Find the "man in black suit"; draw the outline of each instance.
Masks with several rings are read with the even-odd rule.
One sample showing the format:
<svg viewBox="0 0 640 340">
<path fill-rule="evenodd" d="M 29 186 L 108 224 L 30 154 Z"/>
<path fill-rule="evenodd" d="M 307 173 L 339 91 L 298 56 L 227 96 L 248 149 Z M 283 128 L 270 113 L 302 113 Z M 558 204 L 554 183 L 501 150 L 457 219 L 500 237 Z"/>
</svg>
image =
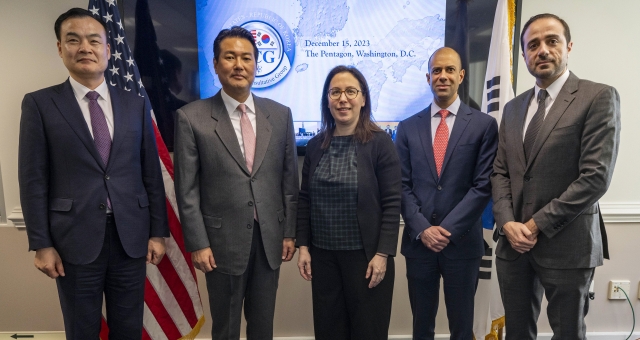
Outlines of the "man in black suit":
<svg viewBox="0 0 640 340">
<path fill-rule="evenodd" d="M 102 301 L 105 296 L 110 339 L 141 339 L 146 263 L 158 264 L 164 255 L 165 247 L 163 237 L 169 236 L 163 184 L 151 118 L 142 98 L 106 84 L 104 73 L 111 52 L 106 39 L 106 26 L 84 9 L 74 8 L 61 15 L 55 23 L 58 52 L 71 77 L 64 83 L 25 95 L 22 105 L 19 153 L 19 176 L 21 201 L 29 242 L 29 249 L 36 251 L 35 266 L 50 277 L 56 279 L 67 339 L 98 339 L 101 326 Z"/>
</svg>

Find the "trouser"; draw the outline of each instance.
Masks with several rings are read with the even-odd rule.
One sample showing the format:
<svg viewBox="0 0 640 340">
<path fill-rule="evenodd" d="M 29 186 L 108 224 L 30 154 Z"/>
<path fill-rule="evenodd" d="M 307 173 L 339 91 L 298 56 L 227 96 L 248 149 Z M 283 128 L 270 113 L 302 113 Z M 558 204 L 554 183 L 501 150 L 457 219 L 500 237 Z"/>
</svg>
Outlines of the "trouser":
<svg viewBox="0 0 640 340">
<path fill-rule="evenodd" d="M 326 250 L 312 246 L 310 250 L 311 255 L 313 312 L 315 340 L 367 340 L 388 339 L 388 331 L 390 320 L 395 272 L 394 257 L 387 257 L 387 269 L 383 280 L 375 288 L 368 288 L 370 280 L 365 278 L 369 261 L 366 256 L 364 250 L 353 250 L 343 251 Z"/>
<path fill-rule="evenodd" d="M 101 251 L 96 260 L 91 263 L 82 265 L 75 265 L 63 261 L 65 276 L 61 276 L 56 279 L 67 339 L 89 340 L 98 339 L 101 326 L 103 295 L 106 305 L 106 316 L 109 329 L 109 339 L 121 340 L 126 339 L 139 340 L 142 336 L 145 278 L 146 280 L 146 258 L 132 258 L 128 256 L 123 247 L 112 215 L 107 215 L 105 236 Z"/>
<path fill-rule="evenodd" d="M 258 222 L 254 221 L 253 235 L 248 266 L 243 275 L 230 275 L 222 273 L 216 270 L 206 273 L 207 286 L 213 325 L 211 333 L 213 340 L 235 340 L 240 338 L 241 319 L 243 304 L 245 318 L 247 323 L 246 330 L 247 340 L 273 340 L 273 321 L 275 310 L 276 295 L 280 269 L 272 270 L 267 260 Z"/>
</svg>

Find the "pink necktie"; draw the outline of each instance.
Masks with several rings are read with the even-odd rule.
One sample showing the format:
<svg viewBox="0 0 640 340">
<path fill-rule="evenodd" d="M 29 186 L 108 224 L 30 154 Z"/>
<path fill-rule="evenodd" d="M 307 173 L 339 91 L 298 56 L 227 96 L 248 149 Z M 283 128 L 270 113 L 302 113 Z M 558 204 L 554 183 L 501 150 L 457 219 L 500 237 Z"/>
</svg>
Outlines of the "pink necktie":
<svg viewBox="0 0 640 340">
<path fill-rule="evenodd" d="M 252 172 L 254 158 L 255 152 L 256 138 L 250 121 L 246 112 L 246 108 L 245 104 L 238 104 L 238 110 L 241 111 L 241 116 L 240 123 L 245 155 L 245 161 L 249 172 Z"/>
<path fill-rule="evenodd" d="M 447 110 L 441 110 L 438 112 L 441 116 L 441 120 L 437 128 L 435 136 L 433 145 L 434 151 L 434 155 L 436 166 L 438 176 L 440 176 L 449 138 L 449 130 L 445 120 L 450 112 Z"/>
<path fill-rule="evenodd" d="M 252 172 L 255 152 L 256 138 L 255 134 L 252 127 L 251 123 L 246 112 L 246 105 L 242 103 L 238 105 L 238 110 L 241 111 L 241 116 L 240 123 L 243 142 L 245 154 L 245 159 L 246 165 L 249 171 Z M 254 204 L 254 219 L 258 222 L 257 212 Z"/>
</svg>

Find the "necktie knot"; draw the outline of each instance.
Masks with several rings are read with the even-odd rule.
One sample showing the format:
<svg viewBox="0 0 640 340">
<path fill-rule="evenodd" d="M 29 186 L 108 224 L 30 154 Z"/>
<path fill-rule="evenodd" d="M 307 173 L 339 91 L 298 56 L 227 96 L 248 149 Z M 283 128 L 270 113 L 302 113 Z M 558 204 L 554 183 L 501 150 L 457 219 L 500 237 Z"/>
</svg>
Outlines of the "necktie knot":
<svg viewBox="0 0 640 340">
<path fill-rule="evenodd" d="M 542 102 L 540 101 L 544 102 L 548 96 L 548 92 L 546 90 L 542 89 L 541 89 L 538 94 L 538 103 Z"/>
<path fill-rule="evenodd" d="M 445 110 L 443 109 L 438 112 L 441 116 L 441 117 L 443 120 L 447 118 L 446 117 L 451 113 L 447 110 Z"/>
<path fill-rule="evenodd" d="M 86 95 L 86 97 L 90 100 L 97 100 L 100 96 L 98 92 L 94 91 L 89 91 Z"/>
<path fill-rule="evenodd" d="M 246 105 L 244 103 L 240 103 L 237 108 L 242 114 L 246 114 Z"/>
</svg>

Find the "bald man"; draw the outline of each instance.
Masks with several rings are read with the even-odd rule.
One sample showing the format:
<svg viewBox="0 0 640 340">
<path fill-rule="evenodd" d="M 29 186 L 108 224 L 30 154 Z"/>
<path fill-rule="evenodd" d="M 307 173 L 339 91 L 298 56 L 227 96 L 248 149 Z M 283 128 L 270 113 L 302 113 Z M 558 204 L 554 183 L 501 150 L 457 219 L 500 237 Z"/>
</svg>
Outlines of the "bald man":
<svg viewBox="0 0 640 340">
<path fill-rule="evenodd" d="M 484 250 L 481 215 L 489 200 L 491 193 L 490 177 L 498 143 L 498 128 L 495 119 L 462 103 L 456 92 L 465 75 L 459 56 L 453 49 L 445 47 L 434 52 L 429 61 L 429 71 L 426 76 L 433 96 L 432 105 L 401 122 L 398 126 L 395 144 L 402 163 L 402 214 L 405 223 L 401 251 L 406 258 L 408 286 L 413 317 L 413 339 L 434 339 L 436 314 L 438 307 L 441 276 L 443 281 L 451 339 L 472 339 L 474 300 L 480 263 Z"/>
</svg>

